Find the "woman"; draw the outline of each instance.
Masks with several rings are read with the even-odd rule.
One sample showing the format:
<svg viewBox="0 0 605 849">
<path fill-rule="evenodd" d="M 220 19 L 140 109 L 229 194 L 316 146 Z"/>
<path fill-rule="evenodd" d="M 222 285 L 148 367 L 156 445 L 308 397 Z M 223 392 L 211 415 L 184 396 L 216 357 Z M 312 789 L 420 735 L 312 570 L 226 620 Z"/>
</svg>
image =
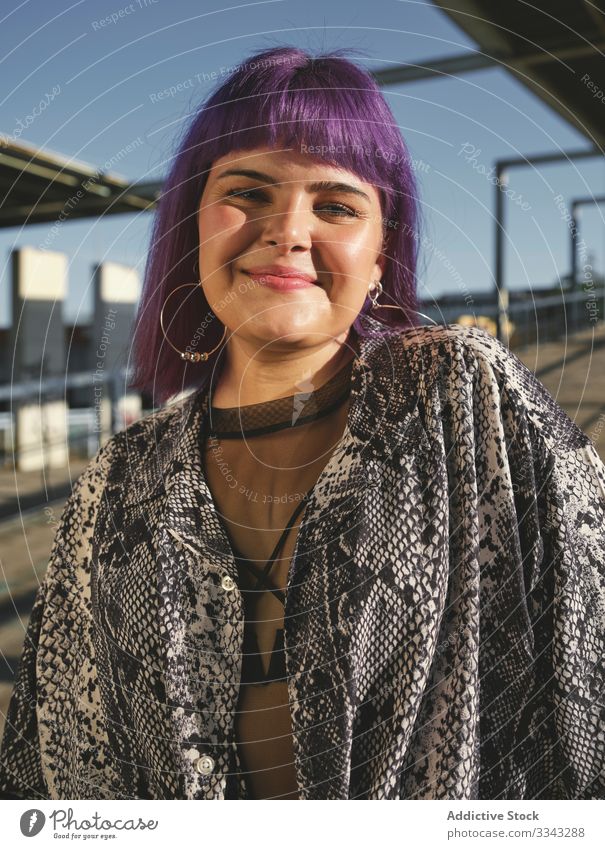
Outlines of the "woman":
<svg viewBox="0 0 605 849">
<path fill-rule="evenodd" d="M 314 58 L 293 47 L 253 56 L 220 85 L 193 121 L 180 146 L 157 213 L 134 341 L 137 386 L 170 403 L 108 440 L 76 483 L 57 533 L 49 567 L 33 608 L 3 744 L 0 786 L 5 794 L 33 798 L 339 799 L 604 798 L 605 470 L 591 443 L 523 364 L 487 332 L 477 328 L 420 326 L 416 305 L 417 192 L 406 148 L 384 98 L 368 73 L 336 53 Z"/>
</svg>

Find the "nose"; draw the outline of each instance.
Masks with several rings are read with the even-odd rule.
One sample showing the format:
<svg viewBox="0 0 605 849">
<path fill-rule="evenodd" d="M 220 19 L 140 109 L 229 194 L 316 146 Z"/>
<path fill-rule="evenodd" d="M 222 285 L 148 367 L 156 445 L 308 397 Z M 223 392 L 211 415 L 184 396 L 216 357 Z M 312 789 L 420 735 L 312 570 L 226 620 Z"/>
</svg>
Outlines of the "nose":
<svg viewBox="0 0 605 849">
<path fill-rule="evenodd" d="M 285 252 L 310 250 L 312 246 L 311 224 L 308 213 L 303 209 L 290 209 L 288 210 L 277 210 L 268 215 L 264 221 L 263 240 L 268 246 L 281 248 Z"/>
</svg>

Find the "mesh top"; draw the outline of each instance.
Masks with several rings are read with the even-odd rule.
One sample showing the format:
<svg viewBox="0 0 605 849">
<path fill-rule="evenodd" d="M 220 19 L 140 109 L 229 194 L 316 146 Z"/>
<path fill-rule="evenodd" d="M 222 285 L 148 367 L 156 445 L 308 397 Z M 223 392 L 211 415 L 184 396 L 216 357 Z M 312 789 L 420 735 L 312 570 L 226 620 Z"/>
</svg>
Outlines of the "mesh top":
<svg viewBox="0 0 605 849">
<path fill-rule="evenodd" d="M 335 410 L 350 393 L 350 381 L 353 359 L 349 359 L 330 380 L 314 390 L 311 380 L 298 393 L 285 397 L 250 405 L 222 408 L 212 406 L 212 392 L 208 414 L 210 435 L 220 435 L 221 439 L 229 438 L 240 439 L 271 432 L 287 427 L 294 427 L 306 424 Z"/>
<path fill-rule="evenodd" d="M 307 500 L 346 426 L 353 360 L 351 356 L 327 382 L 317 388 L 301 384 L 301 391 L 287 397 L 239 407 L 216 408 L 209 399 L 204 445 L 205 475 L 238 568 L 238 585 L 244 602 L 245 622 L 240 694 L 235 723 L 240 758 L 252 798 L 299 798 L 294 765 L 284 647 L 284 607 L 291 563 Z"/>
</svg>

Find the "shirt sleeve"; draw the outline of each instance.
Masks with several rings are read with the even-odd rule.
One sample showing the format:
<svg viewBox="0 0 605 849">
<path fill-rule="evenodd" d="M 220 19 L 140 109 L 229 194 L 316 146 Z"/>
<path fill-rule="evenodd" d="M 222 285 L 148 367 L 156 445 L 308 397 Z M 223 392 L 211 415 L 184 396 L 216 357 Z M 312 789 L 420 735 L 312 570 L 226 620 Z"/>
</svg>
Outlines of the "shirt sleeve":
<svg viewBox="0 0 605 849">
<path fill-rule="evenodd" d="M 64 509 L 54 539 L 50 558 L 43 580 L 38 589 L 30 615 L 7 714 L 0 753 L 0 796 L 5 799 L 33 799 L 48 798 L 48 792 L 43 776 L 39 740 L 37 714 L 38 693 L 37 668 L 42 622 L 48 618 L 49 609 L 48 602 L 50 591 L 63 567 L 63 549 L 67 523 L 73 514 L 74 498 L 71 494 Z M 52 663 L 52 643 L 45 651 L 45 659 Z"/>
<path fill-rule="evenodd" d="M 491 348 L 491 358 L 500 384 L 507 439 L 508 461 L 512 472 L 523 557 L 524 581 L 534 655 L 533 685 L 517 728 L 518 761 L 526 776 L 526 798 L 605 799 L 605 467 L 590 439 L 568 416 L 530 369 L 497 340 L 481 338 L 480 342 Z"/>
<path fill-rule="evenodd" d="M 527 589 L 539 673 L 537 677 L 538 689 L 544 689 L 541 715 L 552 740 L 552 757 L 546 755 L 546 763 L 552 761 L 545 788 L 561 786 L 567 799 L 604 799 L 605 794 L 605 468 L 593 445 L 588 442 L 582 446 L 554 449 L 544 446 L 541 465 L 535 472 L 539 483 L 537 498 L 542 556 L 533 582 Z"/>
<path fill-rule="evenodd" d="M 50 799 L 49 789 L 45 780 L 45 763 L 40 741 L 39 710 L 50 694 L 60 690 L 55 679 L 62 666 L 61 634 L 70 620 L 69 594 L 64 587 L 73 586 L 73 577 L 78 569 L 86 567 L 96 516 L 96 508 L 104 474 L 104 460 L 108 453 L 111 439 L 97 453 L 76 481 L 63 509 L 55 535 L 46 572 L 37 592 L 26 631 L 23 648 L 7 713 L 0 752 L 0 799 Z"/>
<path fill-rule="evenodd" d="M 45 579 L 39 587 L 30 616 L 21 657 L 17 671 L 14 687 L 5 722 L 4 734 L 0 751 L 0 799 L 33 799 L 48 798 L 41 768 L 36 716 L 36 677 L 35 668 L 40 626 L 44 610 L 47 581 Z"/>
</svg>

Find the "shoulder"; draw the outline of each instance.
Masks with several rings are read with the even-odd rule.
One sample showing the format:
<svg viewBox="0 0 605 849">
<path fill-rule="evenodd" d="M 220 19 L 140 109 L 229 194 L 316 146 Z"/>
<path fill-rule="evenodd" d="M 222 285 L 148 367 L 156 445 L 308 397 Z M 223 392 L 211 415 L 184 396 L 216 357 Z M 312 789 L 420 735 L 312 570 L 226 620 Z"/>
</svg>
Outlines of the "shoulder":
<svg viewBox="0 0 605 849">
<path fill-rule="evenodd" d="M 152 464 L 153 459 L 164 449 L 167 440 L 172 447 L 179 434 L 173 430 L 194 403 L 196 393 L 192 392 L 180 400 L 159 409 L 136 421 L 104 442 L 78 476 L 64 505 L 56 531 L 47 572 L 48 579 L 63 580 L 69 575 L 78 578 L 82 587 L 87 585 L 98 519 L 103 502 L 107 500 L 110 490 L 115 488 L 122 497 L 126 492 L 136 500 L 140 494 L 135 484 Z"/>
<path fill-rule="evenodd" d="M 145 458 L 154 455 L 164 443 L 172 438 L 173 433 L 188 415 L 195 400 L 197 393 L 193 391 L 140 418 L 105 441 L 84 471 L 89 477 L 98 473 L 109 472 L 123 459 L 131 462 L 140 461 L 144 462 Z"/>
<path fill-rule="evenodd" d="M 462 371 L 475 370 L 481 367 L 503 376 L 508 375 L 513 376 L 520 366 L 525 368 L 515 355 L 497 339 L 482 328 L 455 324 L 423 325 L 385 336 L 375 351 L 374 364 L 378 367 L 387 360 L 400 363 L 402 367 L 422 371 L 425 382 L 440 376 L 447 376 L 452 379 L 462 376 Z"/>
<path fill-rule="evenodd" d="M 422 363 L 424 367 L 442 367 L 452 363 L 452 357 L 463 357 L 467 360 L 483 361 L 501 372 L 512 366 L 517 358 L 498 340 L 484 329 L 478 327 L 455 324 L 425 325 L 410 328 L 384 336 L 376 347 L 375 363 L 378 364 L 385 356 L 396 361 L 400 358 L 409 364 Z"/>
<path fill-rule="evenodd" d="M 515 355 L 497 339 L 485 330 L 479 327 L 456 324 L 450 324 L 423 326 L 412 328 L 401 332 L 399 336 L 404 349 L 413 350 L 421 350 L 425 353 L 433 352 L 437 356 L 446 351 L 462 351 L 475 357 L 489 362 L 496 368 L 505 369 L 507 362 Z"/>
<path fill-rule="evenodd" d="M 482 328 L 455 324 L 411 328 L 398 334 L 398 341 L 403 367 L 412 371 L 415 380 L 426 386 L 436 383 L 452 386 L 471 385 L 476 405 L 483 403 L 497 404 L 500 415 L 506 414 L 518 419 L 524 419 L 536 438 L 553 450 L 583 447 L 591 441 L 560 406 L 532 370 L 498 339 Z"/>
<path fill-rule="evenodd" d="M 167 444 L 172 446 L 178 437 L 178 428 L 194 403 L 196 392 L 191 393 L 142 417 L 106 440 L 90 460 L 74 483 L 66 509 L 75 512 L 92 526 L 104 489 L 109 485 L 114 485 L 123 490 L 128 484 L 129 477 L 152 461 Z"/>
</svg>

